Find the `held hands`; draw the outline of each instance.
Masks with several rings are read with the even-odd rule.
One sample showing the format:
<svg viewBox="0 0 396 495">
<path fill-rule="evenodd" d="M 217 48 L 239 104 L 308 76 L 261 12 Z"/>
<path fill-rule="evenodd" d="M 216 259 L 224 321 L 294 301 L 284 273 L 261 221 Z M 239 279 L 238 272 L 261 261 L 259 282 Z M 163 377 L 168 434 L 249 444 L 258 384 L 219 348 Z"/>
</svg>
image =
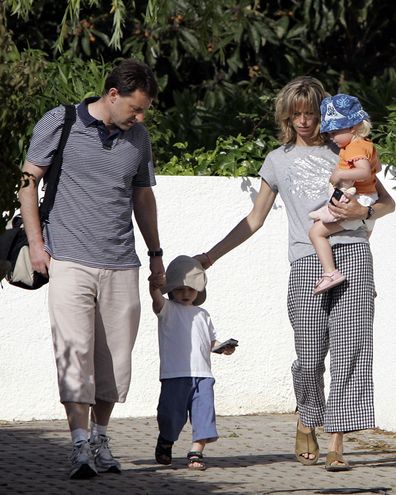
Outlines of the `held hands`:
<svg viewBox="0 0 396 495">
<path fill-rule="evenodd" d="M 151 257 L 150 260 L 150 266 L 151 274 L 148 279 L 153 289 L 159 289 L 165 285 L 166 281 L 165 271 L 161 257 Z"/>
<path fill-rule="evenodd" d="M 204 269 L 207 270 L 213 263 L 211 259 L 207 253 L 201 253 L 203 254 L 195 255 L 194 258 L 198 261 L 199 261 Z"/>
</svg>

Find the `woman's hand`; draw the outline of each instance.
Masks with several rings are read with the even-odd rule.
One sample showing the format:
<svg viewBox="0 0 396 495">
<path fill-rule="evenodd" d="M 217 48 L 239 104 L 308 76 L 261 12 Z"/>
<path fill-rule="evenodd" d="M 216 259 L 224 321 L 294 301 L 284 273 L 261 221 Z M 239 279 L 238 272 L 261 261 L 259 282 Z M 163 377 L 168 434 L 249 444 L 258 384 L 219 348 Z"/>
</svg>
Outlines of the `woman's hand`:
<svg viewBox="0 0 396 495">
<path fill-rule="evenodd" d="M 213 263 L 207 253 L 203 253 L 201 254 L 195 255 L 194 257 L 202 266 L 206 271 Z"/>
<path fill-rule="evenodd" d="M 344 194 L 348 201 L 346 202 L 342 202 L 332 199 L 333 204 L 329 203 L 328 207 L 331 212 L 337 220 L 363 220 L 367 218 L 368 208 L 362 205 L 357 201 L 355 197 L 347 194 Z"/>
</svg>

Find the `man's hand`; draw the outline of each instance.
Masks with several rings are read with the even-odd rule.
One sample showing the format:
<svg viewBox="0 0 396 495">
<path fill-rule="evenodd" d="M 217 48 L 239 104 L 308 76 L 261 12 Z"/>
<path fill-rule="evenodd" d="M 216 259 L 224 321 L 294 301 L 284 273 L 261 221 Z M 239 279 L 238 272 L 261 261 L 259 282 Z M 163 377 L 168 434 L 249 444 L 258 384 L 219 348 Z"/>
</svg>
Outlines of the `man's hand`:
<svg viewBox="0 0 396 495">
<path fill-rule="evenodd" d="M 148 279 L 153 288 L 159 289 L 165 285 L 166 281 L 165 271 L 163 266 L 162 257 L 150 257 L 150 266 L 151 274 Z"/>
<path fill-rule="evenodd" d="M 48 278 L 49 276 L 50 257 L 48 253 L 44 249 L 44 242 L 40 243 L 29 244 L 29 253 L 33 271 L 39 273 Z"/>
</svg>

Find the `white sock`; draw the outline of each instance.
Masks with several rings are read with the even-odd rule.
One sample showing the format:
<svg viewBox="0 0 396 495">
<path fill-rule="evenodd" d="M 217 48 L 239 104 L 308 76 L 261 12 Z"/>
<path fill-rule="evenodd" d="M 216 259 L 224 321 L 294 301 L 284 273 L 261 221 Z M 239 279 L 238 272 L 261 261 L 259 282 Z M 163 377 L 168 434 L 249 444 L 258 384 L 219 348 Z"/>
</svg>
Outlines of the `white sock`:
<svg viewBox="0 0 396 495">
<path fill-rule="evenodd" d="M 73 444 L 75 444 L 82 441 L 88 441 L 88 433 L 85 429 L 81 428 L 78 428 L 71 431 L 71 435 Z"/>
<path fill-rule="evenodd" d="M 91 422 L 91 439 L 96 438 L 101 435 L 106 436 L 107 428 L 107 426 L 99 425 L 93 422 Z"/>
</svg>

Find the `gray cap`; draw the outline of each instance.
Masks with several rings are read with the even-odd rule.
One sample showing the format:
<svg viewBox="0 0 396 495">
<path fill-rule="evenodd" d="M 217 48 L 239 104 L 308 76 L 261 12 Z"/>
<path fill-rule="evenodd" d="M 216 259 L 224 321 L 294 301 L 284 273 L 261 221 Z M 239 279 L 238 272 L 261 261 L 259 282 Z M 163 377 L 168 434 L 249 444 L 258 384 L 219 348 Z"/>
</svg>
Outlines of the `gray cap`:
<svg viewBox="0 0 396 495">
<path fill-rule="evenodd" d="M 197 306 L 202 304 L 206 298 L 206 292 L 205 288 L 207 281 L 206 273 L 199 261 L 194 258 L 184 255 L 180 255 L 170 263 L 166 271 L 166 276 L 167 284 L 160 290 L 164 294 L 170 292 L 179 287 L 185 286 L 190 287 L 198 291 L 198 295 L 193 304 Z"/>
</svg>

